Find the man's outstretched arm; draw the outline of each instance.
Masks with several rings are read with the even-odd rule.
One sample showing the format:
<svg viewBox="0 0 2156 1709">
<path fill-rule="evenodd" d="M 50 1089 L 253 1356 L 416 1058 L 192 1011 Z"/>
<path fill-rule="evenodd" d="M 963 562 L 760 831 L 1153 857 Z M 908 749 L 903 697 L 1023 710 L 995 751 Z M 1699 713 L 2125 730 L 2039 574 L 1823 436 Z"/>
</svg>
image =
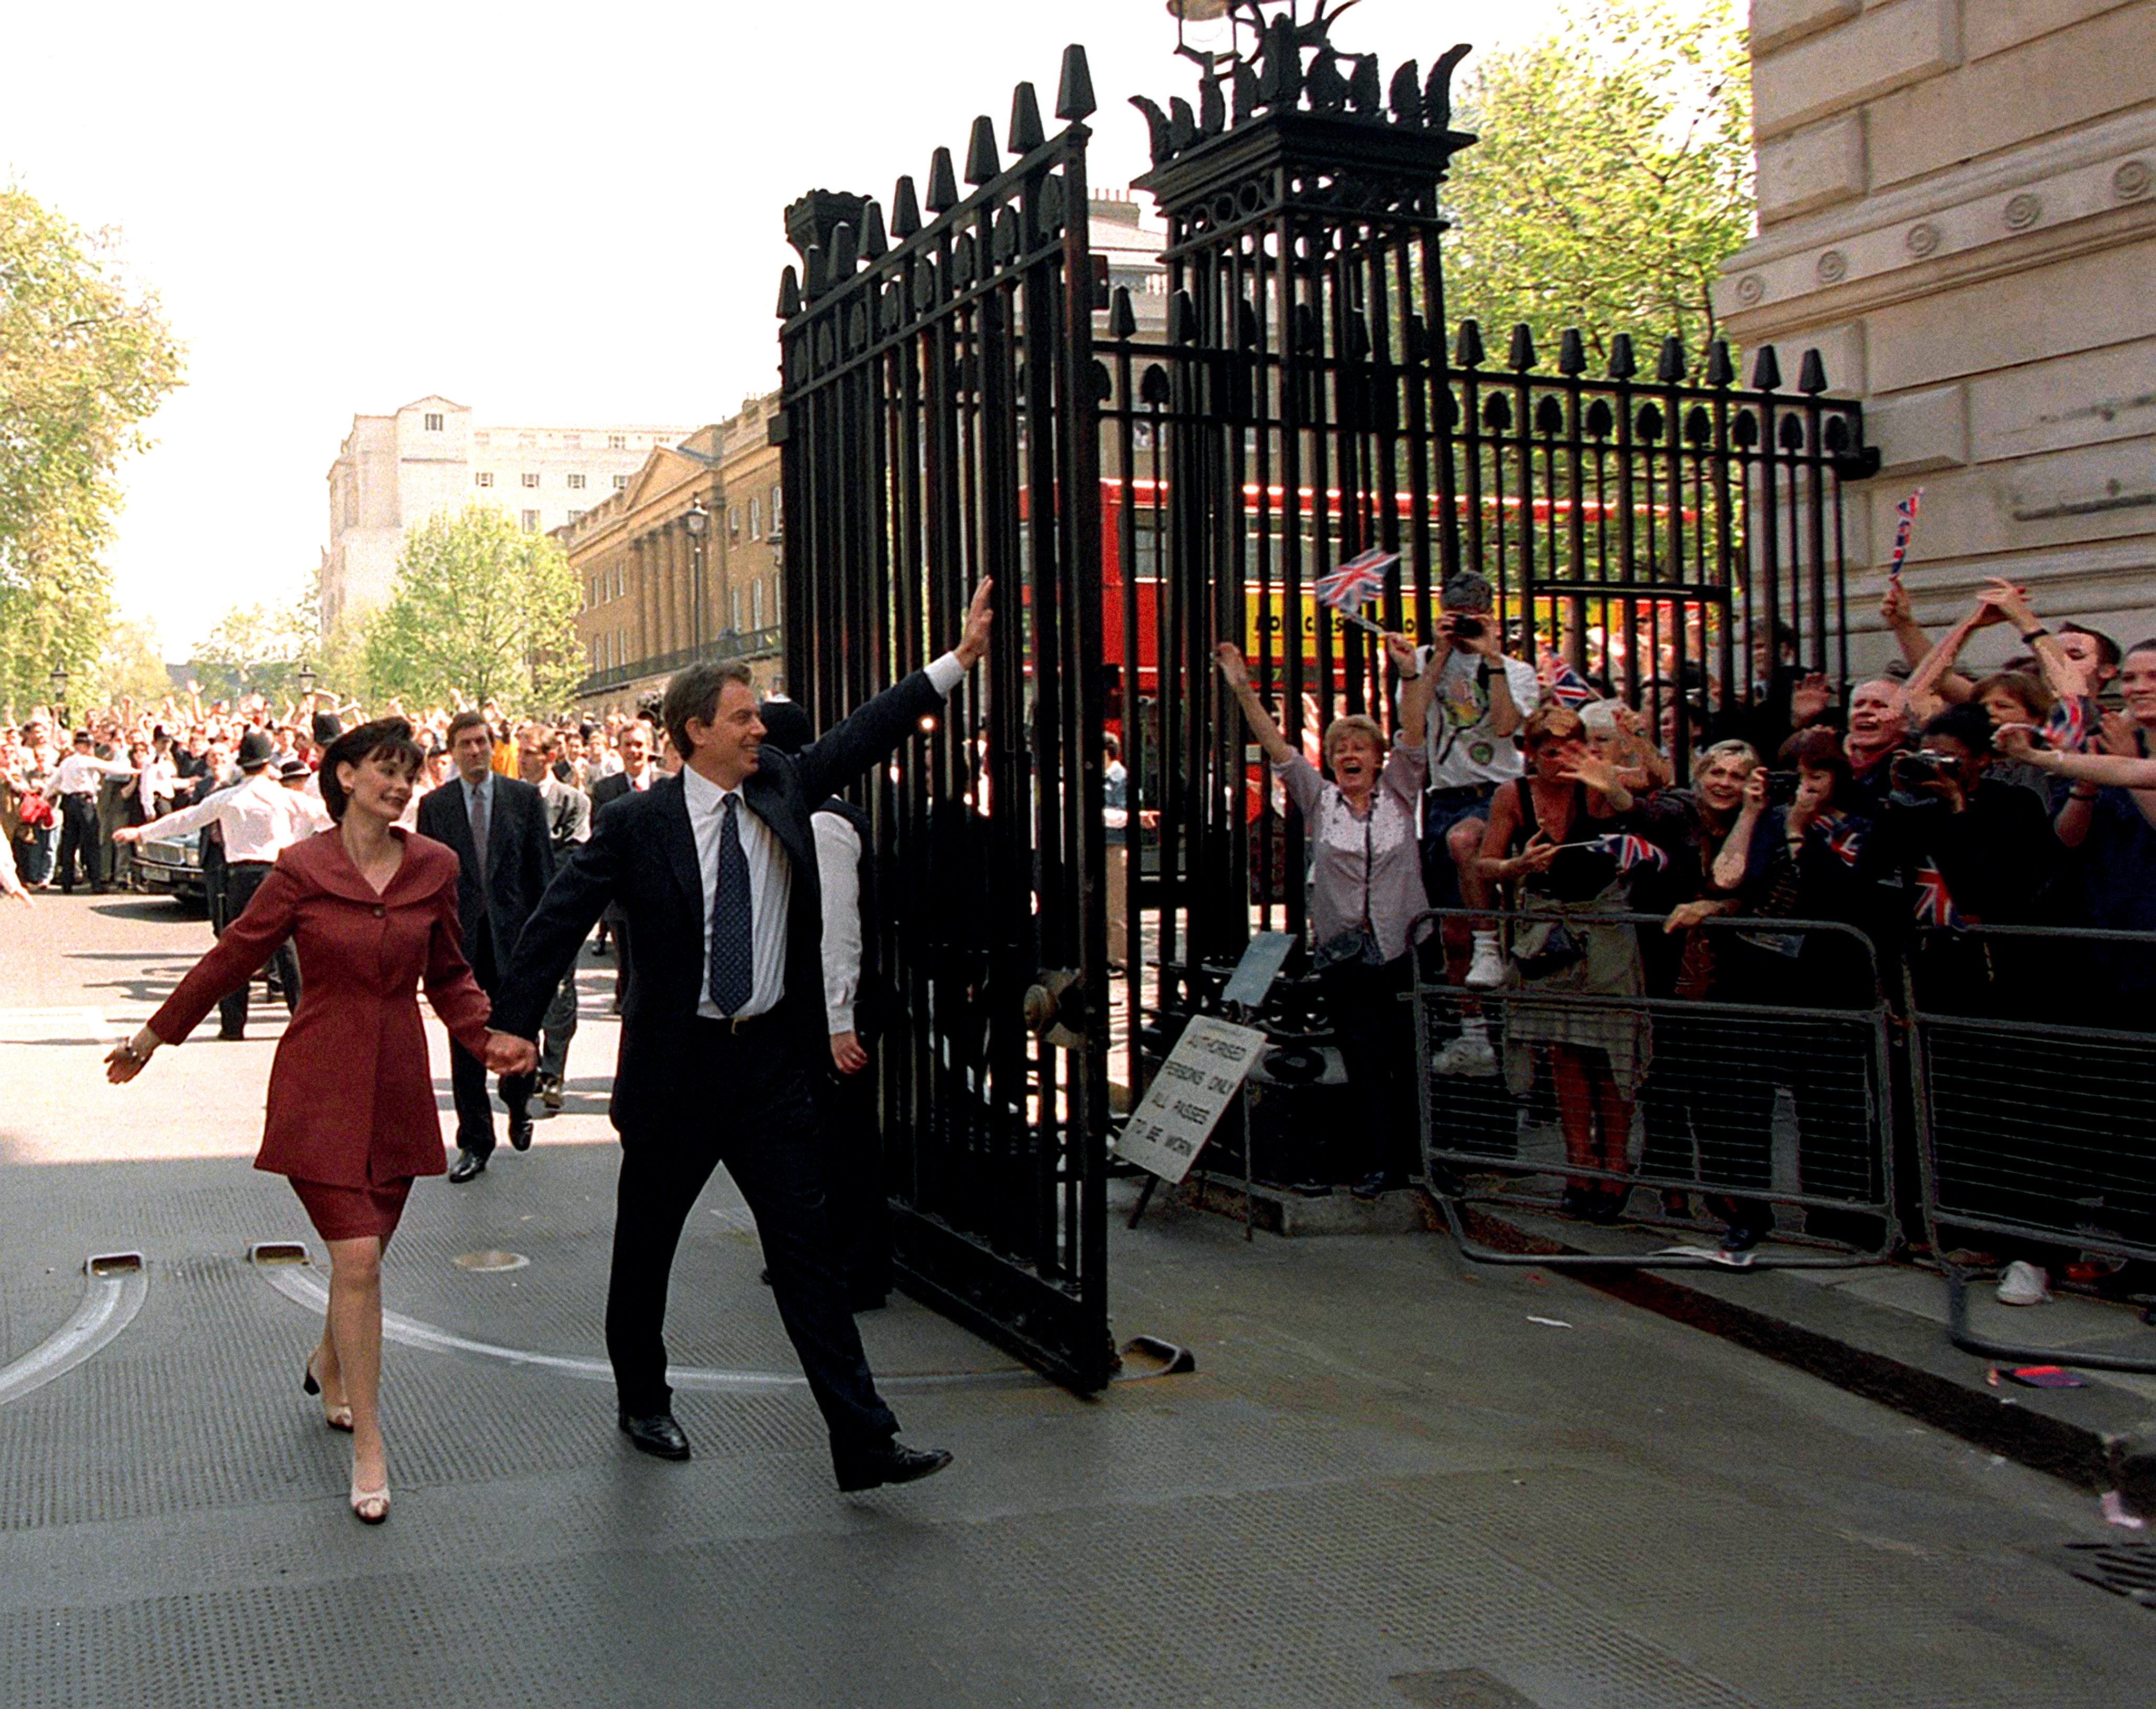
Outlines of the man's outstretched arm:
<svg viewBox="0 0 2156 1709">
<path fill-rule="evenodd" d="M 491 1024 L 496 1030 L 528 1039 L 536 1039 L 546 1010 L 600 913 L 614 897 L 621 879 L 626 848 L 625 815 L 604 815 L 593 835 L 557 866 L 537 906 L 519 933 L 511 962 L 495 1000 Z"/>
</svg>

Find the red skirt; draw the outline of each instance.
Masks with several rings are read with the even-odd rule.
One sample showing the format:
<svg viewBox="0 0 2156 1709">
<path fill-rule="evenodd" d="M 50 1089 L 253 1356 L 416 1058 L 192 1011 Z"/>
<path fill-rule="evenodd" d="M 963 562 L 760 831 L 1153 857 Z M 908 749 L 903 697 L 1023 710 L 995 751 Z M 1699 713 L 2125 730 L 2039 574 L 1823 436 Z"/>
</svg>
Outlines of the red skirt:
<svg viewBox="0 0 2156 1709">
<path fill-rule="evenodd" d="M 360 1188 L 348 1188 L 289 1177 L 319 1236 L 326 1241 L 376 1236 L 386 1243 L 398 1225 L 412 1184 L 410 1177 Z"/>
</svg>

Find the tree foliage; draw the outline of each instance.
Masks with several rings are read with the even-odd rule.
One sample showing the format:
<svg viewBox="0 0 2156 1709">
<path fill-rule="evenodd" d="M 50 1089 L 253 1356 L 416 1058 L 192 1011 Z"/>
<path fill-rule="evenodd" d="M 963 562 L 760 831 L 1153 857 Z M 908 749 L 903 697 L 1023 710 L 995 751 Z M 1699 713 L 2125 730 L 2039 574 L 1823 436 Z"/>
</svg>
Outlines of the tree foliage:
<svg viewBox="0 0 2156 1709">
<path fill-rule="evenodd" d="M 116 474 L 124 458 L 148 446 L 142 426 L 182 381 L 182 352 L 164 321 L 155 295 L 129 278 L 116 258 L 114 234 L 86 234 L 12 182 L 0 184 L 0 698 L 37 699 L 54 665 L 93 675 L 111 613 L 109 572 L 100 561 L 122 500 Z"/>
<path fill-rule="evenodd" d="M 390 600 L 367 624 L 362 665 L 368 688 L 421 706 L 498 698 L 506 711 L 551 711 L 563 704 L 583 672 L 574 624 L 578 601 L 577 584 L 559 543 L 543 535 L 522 532 L 515 521 L 495 507 L 474 504 L 456 513 L 434 516 L 408 530 Z"/>
<path fill-rule="evenodd" d="M 231 607 L 194 648 L 193 661 L 206 685 L 216 679 L 236 695 L 288 695 L 294 691 L 293 673 L 311 647 L 314 627 L 311 613 L 303 603 L 265 603 Z"/>
<path fill-rule="evenodd" d="M 1717 333 L 1710 289 L 1723 263 L 1749 236 L 1753 207 L 1749 68 L 1744 17 L 1735 0 L 1571 0 L 1545 37 L 1483 60 L 1460 90 L 1455 125 L 1480 136 L 1455 160 L 1444 203 L 1455 226 L 1444 240 L 1448 319 L 1474 318 L 1497 333 L 1525 321 L 1544 348 L 1566 327 L 1579 327 L 1591 348 L 1606 355 L 1608 337 L 1623 331 L 1652 344 L 1675 332 L 1694 356 Z"/>
<path fill-rule="evenodd" d="M 126 696 L 140 706 L 157 706 L 173 690 L 172 678 L 165 664 L 156 626 L 146 619 L 123 619 L 113 622 L 105 635 L 95 669 L 95 680 L 87 702 L 117 702 Z"/>
</svg>

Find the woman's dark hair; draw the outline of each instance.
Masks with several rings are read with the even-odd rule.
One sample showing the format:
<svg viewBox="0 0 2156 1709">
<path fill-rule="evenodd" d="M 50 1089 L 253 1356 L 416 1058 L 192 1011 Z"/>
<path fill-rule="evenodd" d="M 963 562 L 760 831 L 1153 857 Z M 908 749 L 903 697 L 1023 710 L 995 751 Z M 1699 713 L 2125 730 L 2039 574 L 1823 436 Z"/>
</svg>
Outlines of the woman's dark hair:
<svg viewBox="0 0 2156 1709">
<path fill-rule="evenodd" d="M 1935 736 L 1945 736 L 1959 742 L 1971 756 L 1985 756 L 1993 752 L 1993 726 L 1989 715 L 1981 706 L 1972 701 L 1949 706 L 1925 723 L 1921 734 L 1927 740 Z"/>
<path fill-rule="evenodd" d="M 2041 725 L 2053 706 L 2053 696 L 2038 675 L 2026 671 L 2003 670 L 1986 676 L 1974 683 L 1971 699 L 1980 704 L 1994 691 L 2005 693 L 2016 701 L 2029 715 L 2025 721 Z"/>
<path fill-rule="evenodd" d="M 392 717 L 365 723 L 342 735 L 324 750 L 318 775 L 323 801 L 333 821 L 341 822 L 350 795 L 337 776 L 337 767 L 346 762 L 357 767 L 370 759 L 386 758 L 396 762 L 415 778 L 424 761 L 424 755 L 413 737 L 412 726 L 405 719 Z"/>
<path fill-rule="evenodd" d="M 1833 778 L 1835 795 L 1839 796 L 1851 782 L 1851 767 L 1840 737 L 1834 730 L 1815 726 L 1799 731 L 1790 737 L 1779 751 L 1778 763 L 1784 767 L 1827 772 Z"/>
</svg>

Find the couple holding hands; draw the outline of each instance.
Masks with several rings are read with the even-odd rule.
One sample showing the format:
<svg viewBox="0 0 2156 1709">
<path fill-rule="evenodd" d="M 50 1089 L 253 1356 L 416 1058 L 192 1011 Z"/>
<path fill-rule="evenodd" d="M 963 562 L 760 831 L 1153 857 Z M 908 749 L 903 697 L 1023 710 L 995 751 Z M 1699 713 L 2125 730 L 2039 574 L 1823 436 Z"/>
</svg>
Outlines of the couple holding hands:
<svg viewBox="0 0 2156 1709">
<path fill-rule="evenodd" d="M 323 1331 L 302 1372 L 329 1427 L 352 1434 L 352 1511 L 370 1525 L 386 1520 L 391 1499 L 378 1403 L 382 1334 L 380 1260 L 415 1178 L 446 1168 L 417 989 L 457 1042 L 499 1074 L 531 1072 L 542 1016 L 602 910 L 611 902 L 630 917 L 643 947 L 632 970 L 610 1114 L 624 1144 L 606 1326 L 624 1431 L 641 1452 L 685 1460 L 690 1446 L 670 1412 L 662 1331 L 670 1265 L 687 1214 L 722 1160 L 755 1215 L 779 1310 L 830 1431 L 835 1473 L 844 1491 L 911 1481 L 943 1469 L 951 1455 L 906 1447 L 875 1387 L 847 1301 L 843 1266 L 827 1227 L 815 1150 L 811 1070 L 827 1056 L 820 963 L 821 906 L 810 812 L 896 750 L 984 654 L 993 616 L 985 581 L 974 593 L 957 646 L 863 706 L 795 757 L 763 751 L 758 698 L 745 665 L 694 664 L 669 682 L 661 713 L 685 762 L 680 772 L 612 803 L 553 881 L 522 932 L 491 1006 L 464 957 L 458 902 L 459 857 L 445 845 L 398 828 L 424 760 L 407 721 L 384 718 L 347 731 L 324 752 L 319 778 L 333 827 L 286 850 L 253 900 L 139 1033 L 107 1057 L 108 1079 L 124 1084 L 292 938 L 303 969 L 301 1001 L 276 1050 L 258 1168 L 287 1175 L 330 1253 L 330 1298 Z"/>
</svg>

